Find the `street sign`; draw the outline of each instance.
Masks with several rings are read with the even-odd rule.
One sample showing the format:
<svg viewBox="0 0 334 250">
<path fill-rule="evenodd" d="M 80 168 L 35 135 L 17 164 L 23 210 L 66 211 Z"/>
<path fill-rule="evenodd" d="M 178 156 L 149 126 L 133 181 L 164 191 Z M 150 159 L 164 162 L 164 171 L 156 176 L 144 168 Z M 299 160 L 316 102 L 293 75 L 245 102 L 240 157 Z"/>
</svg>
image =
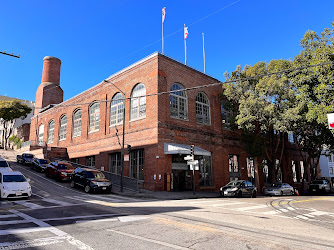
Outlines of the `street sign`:
<svg viewBox="0 0 334 250">
<path fill-rule="evenodd" d="M 194 160 L 192 161 L 187 161 L 187 165 L 198 165 L 198 160 Z"/>
<path fill-rule="evenodd" d="M 193 157 L 189 155 L 188 154 L 185 158 L 184 156 L 184 160 L 188 161 L 192 161 L 193 159 Z"/>
<path fill-rule="evenodd" d="M 199 169 L 199 165 L 190 165 L 190 170 L 193 170 L 198 171 Z"/>
<path fill-rule="evenodd" d="M 328 119 L 328 123 L 329 129 L 334 129 L 334 113 L 329 113 L 331 114 L 327 114 Z"/>
</svg>

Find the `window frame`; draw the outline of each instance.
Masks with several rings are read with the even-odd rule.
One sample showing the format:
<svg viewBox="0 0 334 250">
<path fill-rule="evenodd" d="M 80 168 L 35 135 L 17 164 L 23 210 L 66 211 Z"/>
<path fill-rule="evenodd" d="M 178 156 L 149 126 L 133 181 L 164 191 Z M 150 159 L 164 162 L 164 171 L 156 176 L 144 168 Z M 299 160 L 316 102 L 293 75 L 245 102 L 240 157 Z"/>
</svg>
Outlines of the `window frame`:
<svg viewBox="0 0 334 250">
<path fill-rule="evenodd" d="M 100 102 L 96 101 L 94 101 L 89 107 L 89 120 L 88 129 L 89 133 L 93 133 L 99 131 L 100 125 L 99 127 L 100 121 Z M 98 105 L 98 107 L 94 107 L 95 111 L 93 114 L 91 111 L 92 109 L 93 111 L 93 106 L 96 106 L 94 105 Z M 95 119 L 92 119 L 93 118 Z M 92 129 L 93 128 L 95 129 Z"/>
<path fill-rule="evenodd" d="M 170 91 L 176 91 L 170 93 L 170 100 L 169 98 L 170 104 L 170 117 L 176 119 L 185 120 L 183 121 L 188 121 L 188 113 L 189 115 L 188 108 L 188 98 L 187 93 L 185 89 L 182 84 L 178 83 L 175 83 L 171 86 Z M 181 111 L 182 111 L 181 107 L 181 103 L 183 103 L 184 108 L 183 113 L 184 111 L 184 115 L 181 115 Z M 176 87 L 180 87 L 177 90 Z"/>
<path fill-rule="evenodd" d="M 66 140 L 67 128 L 67 115 L 65 114 L 61 116 L 59 120 L 59 141 L 63 141 Z M 65 118 L 65 123 L 63 123 L 64 121 Z"/>
<path fill-rule="evenodd" d="M 73 135 L 72 137 L 74 138 L 79 137 L 81 136 L 82 126 L 82 109 L 76 109 L 73 113 Z M 80 112 L 80 117 L 76 117 L 79 112 Z"/>
<path fill-rule="evenodd" d="M 53 119 L 49 121 L 48 126 L 48 138 L 47 143 L 50 144 L 54 143 L 54 138 L 55 124 L 55 120 Z M 53 128 L 52 129 L 51 124 L 53 124 Z M 52 138 L 51 136 L 52 134 Z"/>
<path fill-rule="evenodd" d="M 134 121 L 147 118 L 146 117 L 146 106 L 147 108 L 146 101 L 146 88 L 144 84 L 142 83 L 137 83 L 133 88 L 131 92 L 130 105 L 130 121 Z M 137 104 L 136 105 L 136 106 L 133 105 Z"/>
<path fill-rule="evenodd" d="M 123 120 L 124 114 L 123 115 L 124 109 L 124 104 L 123 95 L 119 92 L 117 92 L 113 97 L 111 101 L 110 108 L 110 115 L 109 120 L 110 118 L 110 127 L 118 125 L 123 124 Z M 113 109 L 115 109 L 115 113 L 113 115 Z M 113 120 L 112 117 L 112 116 L 114 116 Z M 115 120 L 115 122 L 111 122 Z"/>
<path fill-rule="evenodd" d="M 196 96 L 196 122 L 200 124 L 209 125 L 211 125 L 211 115 L 210 102 L 208 96 L 203 92 L 198 92 Z M 205 107 L 206 109 L 207 114 L 203 114 L 205 113 Z M 203 117 L 199 119 L 199 116 L 201 116 Z M 200 99 L 201 97 L 202 101 L 198 99 Z M 199 114 L 198 111 L 201 111 Z"/>
</svg>

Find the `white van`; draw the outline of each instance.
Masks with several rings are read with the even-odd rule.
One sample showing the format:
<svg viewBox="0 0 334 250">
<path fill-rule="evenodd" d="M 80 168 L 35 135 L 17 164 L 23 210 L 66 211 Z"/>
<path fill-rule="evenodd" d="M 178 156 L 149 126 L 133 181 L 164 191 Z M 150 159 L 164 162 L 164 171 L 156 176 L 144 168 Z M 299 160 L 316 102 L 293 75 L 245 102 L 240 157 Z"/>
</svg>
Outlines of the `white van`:
<svg viewBox="0 0 334 250">
<path fill-rule="evenodd" d="M 20 172 L 16 171 L 11 171 L 9 172 L 0 172 L 0 198 L 27 198 L 31 196 L 32 192 L 31 187 L 29 183 L 29 179 L 26 179 L 24 175 Z"/>
<path fill-rule="evenodd" d="M 0 172 L 8 172 L 13 171 L 10 167 L 10 165 L 5 159 L 1 158 L 0 159 Z"/>
</svg>

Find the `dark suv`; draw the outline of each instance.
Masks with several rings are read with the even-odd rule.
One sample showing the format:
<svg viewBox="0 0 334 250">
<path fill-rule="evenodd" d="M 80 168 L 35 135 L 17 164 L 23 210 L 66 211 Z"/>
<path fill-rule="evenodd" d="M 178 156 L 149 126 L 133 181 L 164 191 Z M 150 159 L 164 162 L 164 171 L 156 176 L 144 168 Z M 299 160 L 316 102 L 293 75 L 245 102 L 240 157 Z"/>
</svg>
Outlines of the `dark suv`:
<svg viewBox="0 0 334 250">
<path fill-rule="evenodd" d="M 78 186 L 83 187 L 85 192 L 88 193 L 92 191 L 104 191 L 109 193 L 111 192 L 112 184 L 105 176 L 102 172 L 97 170 L 86 168 L 77 168 L 73 173 L 71 179 L 71 187 L 73 187 Z"/>
<path fill-rule="evenodd" d="M 34 158 L 34 160 L 32 162 L 31 168 L 34 169 L 39 172 L 44 172 L 46 170 L 47 166 L 50 162 L 48 159 L 42 159 Z"/>
<path fill-rule="evenodd" d="M 220 192 L 221 196 L 237 196 L 235 197 L 249 196 L 255 198 L 257 194 L 257 190 L 256 188 L 251 182 L 243 180 L 238 180 L 234 181 L 231 181 L 226 185 L 225 186 L 220 188 Z"/>
</svg>

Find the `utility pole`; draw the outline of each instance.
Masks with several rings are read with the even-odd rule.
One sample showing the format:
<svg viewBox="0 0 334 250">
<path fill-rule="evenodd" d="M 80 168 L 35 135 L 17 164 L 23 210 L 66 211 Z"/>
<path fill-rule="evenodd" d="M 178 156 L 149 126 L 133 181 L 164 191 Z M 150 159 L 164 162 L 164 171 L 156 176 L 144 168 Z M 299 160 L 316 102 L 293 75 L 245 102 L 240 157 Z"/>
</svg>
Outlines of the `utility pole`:
<svg viewBox="0 0 334 250">
<path fill-rule="evenodd" d="M 14 57 L 19 58 L 20 58 L 20 54 L 16 55 L 15 56 L 12 52 L 11 54 L 4 52 L 6 51 L 1 52 L 3 51 L 0 51 L 0 54 L 2 54 Z"/>
</svg>

